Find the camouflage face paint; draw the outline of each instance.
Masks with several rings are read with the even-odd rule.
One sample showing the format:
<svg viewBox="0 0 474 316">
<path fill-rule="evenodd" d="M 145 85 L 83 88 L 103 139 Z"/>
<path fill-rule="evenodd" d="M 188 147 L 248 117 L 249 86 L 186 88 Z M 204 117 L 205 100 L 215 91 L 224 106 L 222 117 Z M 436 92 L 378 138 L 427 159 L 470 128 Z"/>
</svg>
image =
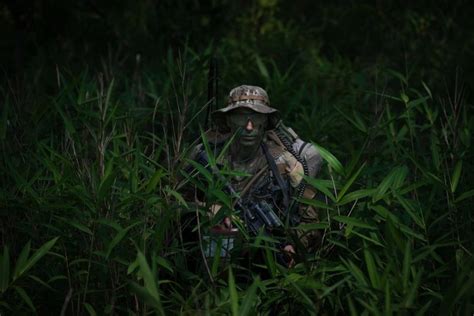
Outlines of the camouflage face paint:
<svg viewBox="0 0 474 316">
<path fill-rule="evenodd" d="M 246 108 L 239 108 L 228 113 L 227 118 L 227 124 L 231 130 L 232 133 L 236 133 L 235 143 L 238 148 L 239 156 L 243 157 L 252 155 L 258 148 L 263 138 L 268 119 L 267 115 L 250 110 Z"/>
</svg>

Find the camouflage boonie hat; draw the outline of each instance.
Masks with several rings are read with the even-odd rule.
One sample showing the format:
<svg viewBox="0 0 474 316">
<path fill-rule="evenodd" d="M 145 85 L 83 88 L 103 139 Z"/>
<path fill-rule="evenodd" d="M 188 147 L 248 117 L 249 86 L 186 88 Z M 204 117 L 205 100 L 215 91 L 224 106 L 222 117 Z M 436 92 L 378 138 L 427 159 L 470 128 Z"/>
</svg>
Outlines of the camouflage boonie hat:
<svg viewBox="0 0 474 316">
<path fill-rule="evenodd" d="M 265 90 L 257 86 L 242 85 L 235 88 L 230 91 L 227 106 L 214 112 L 213 115 L 216 116 L 221 116 L 218 114 L 224 114 L 229 112 L 238 108 L 248 108 L 256 112 L 266 114 L 271 114 L 279 111 L 269 106 L 270 104 L 268 96 Z"/>
<path fill-rule="evenodd" d="M 247 108 L 256 112 L 269 115 L 267 129 L 274 128 L 279 118 L 277 109 L 270 107 L 270 102 L 266 91 L 259 86 L 241 85 L 231 90 L 228 99 L 227 106 L 213 112 L 212 115 L 216 124 L 220 130 L 226 130 L 226 125 L 225 114 L 239 108 Z"/>
</svg>

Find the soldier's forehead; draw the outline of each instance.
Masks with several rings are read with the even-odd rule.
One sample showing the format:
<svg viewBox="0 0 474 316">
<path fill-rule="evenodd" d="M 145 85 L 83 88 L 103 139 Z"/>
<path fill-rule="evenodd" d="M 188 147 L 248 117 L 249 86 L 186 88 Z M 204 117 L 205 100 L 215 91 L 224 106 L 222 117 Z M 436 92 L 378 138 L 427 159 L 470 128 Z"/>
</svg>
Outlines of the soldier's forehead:
<svg viewBox="0 0 474 316">
<path fill-rule="evenodd" d="M 265 115 L 262 113 L 260 113 L 249 108 L 241 107 L 239 108 L 237 108 L 228 112 L 229 115 L 236 114 L 260 114 Z"/>
</svg>

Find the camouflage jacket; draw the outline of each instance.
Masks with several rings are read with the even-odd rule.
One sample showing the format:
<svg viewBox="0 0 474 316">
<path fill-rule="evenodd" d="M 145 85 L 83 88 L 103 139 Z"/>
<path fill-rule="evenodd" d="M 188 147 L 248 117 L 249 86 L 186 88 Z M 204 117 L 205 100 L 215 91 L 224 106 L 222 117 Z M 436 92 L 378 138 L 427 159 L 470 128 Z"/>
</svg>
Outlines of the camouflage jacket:
<svg viewBox="0 0 474 316">
<path fill-rule="evenodd" d="M 278 185 L 267 158 L 261 148 L 257 154 L 250 162 L 241 165 L 233 163 L 229 152 L 219 155 L 220 150 L 228 139 L 230 135 L 208 132 L 207 137 L 211 149 L 215 149 L 214 155 L 219 157 L 218 164 L 229 168 L 234 171 L 240 171 L 251 176 L 235 176 L 230 180 L 232 186 L 239 194 L 241 198 L 248 198 L 257 199 L 262 198 L 269 199 L 274 208 L 278 211 L 278 216 L 283 220 L 290 214 L 285 214 L 285 209 L 282 192 L 271 192 L 270 187 L 274 188 Z M 275 130 L 266 131 L 263 141 L 277 168 L 280 178 L 284 180 L 285 187 L 279 189 L 285 190 L 292 201 L 297 197 L 298 190 L 302 181 L 305 168 L 300 161 L 304 161 L 306 165 L 306 173 L 311 177 L 316 177 L 321 165 L 321 156 L 315 147 L 311 144 L 303 142 L 290 128 L 291 145 L 294 147 L 289 151 Z M 295 226 L 302 224 L 314 223 L 319 221 L 317 210 L 310 206 L 298 203 L 290 210 L 292 218 L 297 220 L 290 221 Z M 320 237 L 317 231 L 306 232 L 301 229 L 294 229 L 297 238 L 308 252 L 314 251 L 320 243 Z M 301 196 L 310 199 L 315 198 L 315 191 L 307 186 Z M 194 159 L 199 153 L 205 150 L 203 144 L 199 144 L 193 150 L 189 159 Z M 219 208 L 215 208 L 210 212 L 215 212 Z M 296 159 L 295 155 L 299 155 L 300 159 Z"/>
</svg>

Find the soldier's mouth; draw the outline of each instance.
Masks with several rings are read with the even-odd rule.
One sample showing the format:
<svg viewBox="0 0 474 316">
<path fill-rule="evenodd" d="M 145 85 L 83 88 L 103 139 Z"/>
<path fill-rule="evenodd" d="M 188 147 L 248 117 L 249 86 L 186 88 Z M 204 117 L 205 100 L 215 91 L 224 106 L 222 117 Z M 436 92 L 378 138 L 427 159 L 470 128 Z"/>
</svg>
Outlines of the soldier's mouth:
<svg viewBox="0 0 474 316">
<path fill-rule="evenodd" d="M 256 137 L 254 136 L 242 136 L 242 139 L 248 141 L 254 140 Z"/>
</svg>

